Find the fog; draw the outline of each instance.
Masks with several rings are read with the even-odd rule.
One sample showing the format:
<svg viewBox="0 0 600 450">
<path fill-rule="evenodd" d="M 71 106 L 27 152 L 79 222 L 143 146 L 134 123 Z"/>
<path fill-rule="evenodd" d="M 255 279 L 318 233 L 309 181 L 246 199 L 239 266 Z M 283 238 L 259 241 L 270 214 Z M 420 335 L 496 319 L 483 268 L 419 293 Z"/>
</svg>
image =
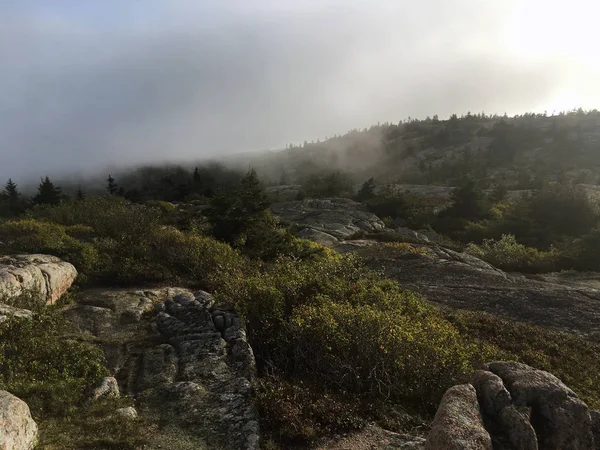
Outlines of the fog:
<svg viewBox="0 0 600 450">
<path fill-rule="evenodd" d="M 10 177 L 22 180 L 53 173 L 84 173 L 136 164 L 185 161 L 280 147 L 386 121 L 396 122 L 406 118 L 482 111 L 514 114 L 529 111 L 551 111 L 576 107 L 597 108 L 600 104 L 600 64 L 596 54 L 600 39 L 594 30 L 600 7 L 586 0 L 556 1 L 526 0 L 427 0 L 419 2 L 395 0 L 309 0 L 297 1 L 237 0 L 146 0 L 137 2 L 78 0 L 0 0 L 0 181 Z"/>
</svg>

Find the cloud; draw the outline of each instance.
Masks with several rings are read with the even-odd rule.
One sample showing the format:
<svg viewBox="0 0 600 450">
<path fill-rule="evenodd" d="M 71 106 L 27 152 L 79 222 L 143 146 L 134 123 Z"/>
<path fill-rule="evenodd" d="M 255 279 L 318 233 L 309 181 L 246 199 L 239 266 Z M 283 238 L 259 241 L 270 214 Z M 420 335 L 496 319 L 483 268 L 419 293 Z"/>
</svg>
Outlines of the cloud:
<svg viewBox="0 0 600 450">
<path fill-rule="evenodd" d="M 517 113 L 542 106 L 563 94 L 566 86 L 588 69 L 586 65 L 564 65 L 564 59 L 550 52 L 537 59 L 517 51 L 509 33 L 514 31 L 513 13 L 519 2 L 465 0 L 457 2 L 431 0 L 418 3 L 392 0 L 283 2 L 263 0 L 233 1 L 149 0 L 145 2 L 100 2 L 65 0 L 53 2 L 31 1 L 0 3 L 0 87 L 0 177 L 25 177 L 155 161 L 192 159 L 276 147 L 367 126 L 378 121 L 397 121 L 403 118 L 476 111 Z M 593 84 L 589 73 L 582 78 Z"/>
</svg>

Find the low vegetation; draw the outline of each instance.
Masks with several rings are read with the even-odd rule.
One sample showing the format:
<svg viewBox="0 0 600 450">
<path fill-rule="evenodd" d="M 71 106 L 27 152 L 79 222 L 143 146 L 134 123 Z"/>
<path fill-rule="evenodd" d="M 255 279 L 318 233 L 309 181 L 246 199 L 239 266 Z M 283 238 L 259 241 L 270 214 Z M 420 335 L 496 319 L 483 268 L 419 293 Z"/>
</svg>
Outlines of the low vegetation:
<svg viewBox="0 0 600 450">
<path fill-rule="evenodd" d="M 260 377 L 256 385 L 263 423 L 270 446 L 313 443 L 326 433 L 360 427 L 368 420 L 375 420 L 401 431 L 431 416 L 444 390 L 464 380 L 484 361 L 503 358 L 517 359 L 558 374 L 591 405 L 597 405 L 600 381 L 589 369 L 600 365 L 599 346 L 580 339 L 511 323 L 483 314 L 459 313 L 447 314 L 428 304 L 425 299 L 367 269 L 359 258 L 338 253 L 294 237 L 270 216 L 266 199 L 255 173 L 251 172 L 239 182 L 212 192 L 206 213 L 207 221 L 191 219 L 181 226 L 176 205 L 135 203 L 118 195 L 90 196 L 60 201 L 57 205 L 41 204 L 0 221 L 0 253 L 37 252 L 56 255 L 74 264 L 80 272 L 80 286 L 179 284 L 211 291 L 220 302 L 232 304 L 246 317 L 248 335 L 256 356 Z M 106 372 L 100 349 L 69 337 L 69 327 L 56 307 L 36 310 L 32 319 L 12 319 L 0 324 L 0 386 L 27 400 L 42 429 L 42 448 L 136 448 L 144 440 L 139 427 L 115 429 L 115 420 L 101 411 L 115 405 L 91 406 L 84 402 L 83 390 Z M 520 240 L 541 224 L 537 221 L 520 233 L 495 236 L 524 204 L 502 205 L 503 200 L 490 205 L 470 184 L 456 193 L 454 207 L 440 217 L 456 239 L 477 224 L 485 238 L 467 245 L 467 251 L 507 270 L 544 271 L 565 264 L 564 250 L 541 249 Z M 586 243 L 585 251 L 574 254 L 572 261 L 586 260 L 591 268 L 599 260 L 593 243 L 600 241 L 588 215 L 575 226 L 542 230 L 539 244 L 568 236 Z M 418 205 L 394 197 L 390 204 L 412 211 L 403 215 L 384 202 L 370 204 L 406 221 L 432 220 L 431 205 Z M 426 257 L 428 251 L 413 244 L 389 242 L 389 249 Z M 375 194 L 366 188 L 361 194 L 370 202 Z"/>
</svg>

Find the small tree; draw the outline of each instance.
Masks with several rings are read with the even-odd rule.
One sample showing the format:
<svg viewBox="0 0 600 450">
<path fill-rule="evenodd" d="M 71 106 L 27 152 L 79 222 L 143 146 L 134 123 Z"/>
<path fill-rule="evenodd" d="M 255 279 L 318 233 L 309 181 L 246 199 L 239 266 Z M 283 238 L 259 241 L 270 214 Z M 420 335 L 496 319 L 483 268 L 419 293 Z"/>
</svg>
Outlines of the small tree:
<svg viewBox="0 0 600 450">
<path fill-rule="evenodd" d="M 25 204 L 17 187 L 16 183 L 9 179 L 5 186 L 4 190 L 0 194 L 0 214 L 8 216 L 17 215 L 25 210 Z"/>
<path fill-rule="evenodd" d="M 114 178 L 109 174 L 108 178 L 107 179 L 107 192 L 111 195 L 115 195 L 118 193 L 118 189 L 119 189 Z"/>
<path fill-rule="evenodd" d="M 217 238 L 236 245 L 242 245 L 246 240 L 247 234 L 253 229 L 272 223 L 272 219 L 268 211 L 269 205 L 265 192 L 254 170 L 250 170 L 240 183 L 237 189 L 230 191 L 219 191 L 211 200 L 209 208 L 205 212 L 212 226 L 212 233 Z"/>
<path fill-rule="evenodd" d="M 451 195 L 451 199 L 453 203 L 451 207 L 444 211 L 444 216 L 454 217 L 469 220 L 479 220 L 485 218 L 488 213 L 489 209 L 484 192 L 476 186 L 474 180 L 468 180 L 464 185 L 454 190 Z"/>
<path fill-rule="evenodd" d="M 20 198 L 20 194 L 17 187 L 16 183 L 13 182 L 12 179 L 9 179 L 5 186 L 5 187 L 1 194 L 2 198 L 7 200 L 10 202 L 18 202 Z"/>
<path fill-rule="evenodd" d="M 357 194 L 357 199 L 363 201 L 371 199 L 375 196 L 375 183 L 374 178 L 371 178 L 365 182 Z"/>
<path fill-rule="evenodd" d="M 76 192 L 76 200 L 79 201 L 86 199 L 84 198 L 86 197 L 84 192 L 81 187 L 78 187 L 77 191 Z"/>
<path fill-rule="evenodd" d="M 32 199 L 33 203 L 38 204 L 44 204 L 55 205 L 59 204 L 62 198 L 62 191 L 60 187 L 56 186 L 50 181 L 49 177 L 46 176 L 41 182 L 38 188 L 38 193 Z"/>
</svg>

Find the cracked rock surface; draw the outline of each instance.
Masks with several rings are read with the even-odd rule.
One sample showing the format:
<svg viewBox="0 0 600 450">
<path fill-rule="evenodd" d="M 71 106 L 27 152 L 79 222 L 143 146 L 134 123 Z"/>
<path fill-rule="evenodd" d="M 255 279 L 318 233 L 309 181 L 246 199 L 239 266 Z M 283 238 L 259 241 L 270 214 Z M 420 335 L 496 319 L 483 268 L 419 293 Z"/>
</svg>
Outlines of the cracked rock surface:
<svg viewBox="0 0 600 450">
<path fill-rule="evenodd" d="M 237 315 L 229 311 L 213 310 L 214 299 L 206 292 L 194 292 L 178 288 L 166 288 L 154 290 L 85 291 L 77 304 L 65 313 L 80 332 L 92 334 L 103 345 L 109 369 L 118 382 L 121 393 L 135 397 L 137 411 L 160 428 L 157 439 L 149 448 L 183 448 L 184 444 L 198 449 L 249 450 L 259 448 L 258 416 L 254 405 L 251 381 L 255 375 L 254 356 L 248 343 L 242 322 Z"/>
</svg>

